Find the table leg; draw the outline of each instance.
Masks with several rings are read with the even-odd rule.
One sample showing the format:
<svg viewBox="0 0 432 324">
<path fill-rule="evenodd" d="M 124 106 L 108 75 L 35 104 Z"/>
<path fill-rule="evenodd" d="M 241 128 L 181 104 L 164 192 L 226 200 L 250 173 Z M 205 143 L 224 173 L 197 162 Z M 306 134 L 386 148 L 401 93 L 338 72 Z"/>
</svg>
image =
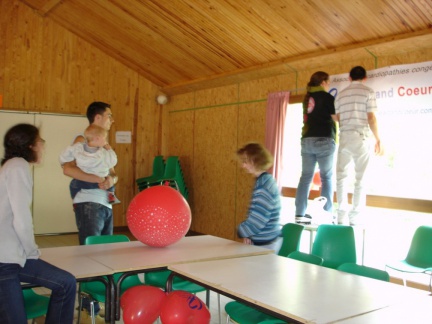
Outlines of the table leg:
<svg viewBox="0 0 432 324">
<path fill-rule="evenodd" d="M 308 231 L 310 232 L 310 242 L 309 249 L 309 253 L 312 253 L 313 243 L 313 235 L 314 231 L 312 230 Z"/>
</svg>

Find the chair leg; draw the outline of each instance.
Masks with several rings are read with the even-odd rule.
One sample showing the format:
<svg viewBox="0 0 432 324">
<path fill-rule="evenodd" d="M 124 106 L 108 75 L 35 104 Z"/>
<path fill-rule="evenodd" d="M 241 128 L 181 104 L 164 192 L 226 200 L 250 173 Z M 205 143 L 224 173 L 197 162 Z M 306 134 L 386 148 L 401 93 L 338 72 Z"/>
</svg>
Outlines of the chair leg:
<svg viewBox="0 0 432 324">
<path fill-rule="evenodd" d="M 220 295 L 221 294 L 217 293 L 218 303 L 218 312 L 219 324 L 221 324 L 221 315 L 220 300 Z"/>
<path fill-rule="evenodd" d="M 80 319 L 82 308 L 82 298 L 81 291 L 81 287 L 79 284 L 78 295 L 79 302 L 78 309 L 78 313 L 77 324 L 80 324 Z"/>
<path fill-rule="evenodd" d="M 230 322 L 230 317 L 227 313 L 227 319 L 226 324 L 229 324 Z"/>
<path fill-rule="evenodd" d="M 432 295 L 432 288 L 431 290 L 432 286 L 432 273 L 431 271 L 430 278 L 429 287 L 429 291 Z"/>
<path fill-rule="evenodd" d="M 210 307 L 210 291 L 208 288 L 206 291 L 206 304 L 209 309 Z"/>
<path fill-rule="evenodd" d="M 94 300 L 92 299 L 90 303 L 91 317 L 92 324 L 95 324 L 95 317 L 94 304 Z"/>
</svg>

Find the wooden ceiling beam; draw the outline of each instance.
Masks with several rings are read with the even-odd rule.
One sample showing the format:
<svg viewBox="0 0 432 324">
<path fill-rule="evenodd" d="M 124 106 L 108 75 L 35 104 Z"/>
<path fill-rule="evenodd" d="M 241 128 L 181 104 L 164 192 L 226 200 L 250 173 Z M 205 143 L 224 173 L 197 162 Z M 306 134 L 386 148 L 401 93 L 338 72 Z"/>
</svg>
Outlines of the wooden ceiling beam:
<svg viewBox="0 0 432 324">
<path fill-rule="evenodd" d="M 388 44 L 400 42 L 399 48 L 406 50 L 407 47 L 414 46 L 418 47 L 419 43 L 424 45 L 424 47 L 431 47 L 432 41 L 432 27 L 420 31 L 391 36 L 387 37 L 339 47 L 288 58 L 248 68 L 220 74 L 180 83 L 160 88 L 161 91 L 169 95 L 173 95 L 227 85 L 234 84 L 239 82 L 288 73 L 296 72 L 290 66 L 290 64 L 299 63 L 303 61 L 318 60 L 325 60 L 329 57 L 339 56 L 348 52 L 384 45 L 388 48 Z M 426 38 L 420 42 L 413 42 L 414 40 Z"/>
</svg>

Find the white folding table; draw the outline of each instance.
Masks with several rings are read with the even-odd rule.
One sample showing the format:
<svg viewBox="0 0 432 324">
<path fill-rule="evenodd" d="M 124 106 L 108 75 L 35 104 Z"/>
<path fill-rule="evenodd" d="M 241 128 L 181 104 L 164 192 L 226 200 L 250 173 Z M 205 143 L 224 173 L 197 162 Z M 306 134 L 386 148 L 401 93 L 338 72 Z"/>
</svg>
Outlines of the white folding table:
<svg viewBox="0 0 432 324">
<path fill-rule="evenodd" d="M 173 275 L 178 275 L 227 296 L 258 308 L 272 315 L 291 322 L 308 323 L 329 323 L 363 314 L 409 300 L 413 301 L 417 298 L 425 296 L 417 290 L 386 282 L 347 273 L 286 258 L 272 254 L 267 255 L 194 263 L 170 265 L 168 268 L 173 271 Z"/>
</svg>

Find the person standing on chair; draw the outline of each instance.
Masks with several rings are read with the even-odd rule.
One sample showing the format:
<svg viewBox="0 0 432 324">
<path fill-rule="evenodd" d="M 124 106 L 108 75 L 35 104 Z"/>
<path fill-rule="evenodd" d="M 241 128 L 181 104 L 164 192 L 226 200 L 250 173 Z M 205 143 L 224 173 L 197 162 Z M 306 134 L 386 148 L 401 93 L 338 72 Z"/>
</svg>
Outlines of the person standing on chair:
<svg viewBox="0 0 432 324">
<path fill-rule="evenodd" d="M 329 87 L 329 76 L 326 72 L 316 71 L 311 77 L 307 85 L 307 92 L 303 101 L 303 124 L 301 142 L 302 172 L 297 189 L 295 201 L 296 210 L 295 213 L 295 221 L 299 224 L 310 224 L 312 219 L 311 215 L 306 214 L 311 184 L 314 176 L 316 164 L 318 164 L 322 186 L 321 195 L 327 199 L 323 209 L 332 213 L 333 205 L 333 167 L 334 155 L 336 148 L 335 140 L 336 136 L 336 124 L 337 120 L 334 103 L 334 97 L 328 93 Z"/>
<path fill-rule="evenodd" d="M 39 164 L 42 160 L 45 142 L 40 136 L 38 127 L 28 124 L 19 124 L 10 128 L 5 135 L 4 140 L 5 155 L 1 161 L 0 178 L 0 235 L 1 239 L 0 252 L 0 322 L 6 324 L 27 324 L 27 319 L 22 291 L 21 282 L 33 284 L 51 289 L 51 294 L 45 323 L 52 324 L 64 323 L 69 324 L 73 323 L 76 292 L 76 280 L 73 275 L 40 259 L 40 252 L 34 238 L 32 215 L 30 208 L 33 195 L 33 180 L 31 170 L 31 164 Z"/>
<path fill-rule="evenodd" d="M 252 196 L 246 220 L 241 223 L 238 227 L 238 236 L 243 239 L 244 244 L 251 244 L 260 246 L 278 251 L 282 242 L 280 237 L 281 231 L 279 222 L 281 206 L 279 189 L 277 184 L 272 175 L 266 172 L 272 165 L 274 159 L 269 152 L 260 144 L 256 143 L 250 143 L 241 148 L 237 151 L 237 155 L 242 163 L 242 167 L 255 178 L 255 184 L 253 189 Z"/>
<path fill-rule="evenodd" d="M 377 108 L 375 94 L 374 90 L 368 87 L 363 84 L 367 78 L 366 70 L 361 66 L 357 66 L 352 68 L 349 74 L 351 84 L 337 95 L 335 105 L 340 127 L 340 136 L 336 170 L 337 199 L 338 205 L 338 223 L 342 225 L 348 212 L 349 221 L 350 225 L 358 225 L 359 221 L 358 216 L 361 211 L 366 205 L 366 195 L 364 189 L 364 177 L 369 161 L 371 151 L 370 132 L 375 138 L 375 153 L 379 155 L 382 151 L 376 116 Z M 345 183 L 348 176 L 348 167 L 352 160 L 354 162 L 355 174 L 355 180 L 353 197 L 352 202 L 352 207 L 349 211 Z"/>
</svg>

